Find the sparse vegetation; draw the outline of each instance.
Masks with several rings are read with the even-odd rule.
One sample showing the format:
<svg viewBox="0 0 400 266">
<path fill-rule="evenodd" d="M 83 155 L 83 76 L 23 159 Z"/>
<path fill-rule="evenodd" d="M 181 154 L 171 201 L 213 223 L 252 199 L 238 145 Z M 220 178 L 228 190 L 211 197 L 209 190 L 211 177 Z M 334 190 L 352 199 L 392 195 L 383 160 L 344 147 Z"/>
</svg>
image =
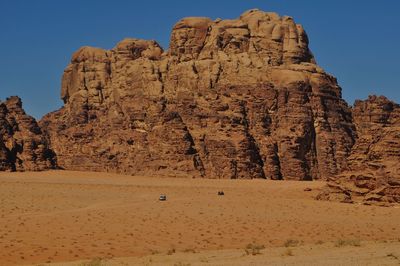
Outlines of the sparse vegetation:
<svg viewBox="0 0 400 266">
<path fill-rule="evenodd" d="M 167 251 L 167 255 L 171 255 L 175 253 L 176 252 L 175 248 L 173 248 Z"/>
<path fill-rule="evenodd" d="M 248 244 L 245 248 L 245 251 L 246 255 L 256 255 L 261 254 L 261 250 L 265 249 L 265 246 L 263 245 L 256 244 L 254 243 L 250 243 L 252 244 Z"/>
<path fill-rule="evenodd" d="M 150 250 L 151 254 L 152 255 L 156 255 L 160 253 L 158 250 Z"/>
<path fill-rule="evenodd" d="M 390 253 L 386 255 L 388 256 L 386 257 L 394 258 L 392 259 L 399 260 L 400 262 L 400 258 L 396 255 L 392 253 Z"/>
<path fill-rule="evenodd" d="M 319 240 L 315 243 L 318 245 L 321 245 L 325 243 L 323 242 L 325 241 Z"/>
<path fill-rule="evenodd" d="M 143 263 L 145 264 L 143 265 L 148 266 L 152 265 L 153 261 L 150 257 L 148 260 Z M 128 264 L 126 265 L 128 266 Z"/>
<path fill-rule="evenodd" d="M 288 248 L 289 249 L 285 249 L 287 250 L 282 254 L 285 256 L 294 256 L 293 251 L 292 250 Z"/>
<path fill-rule="evenodd" d="M 200 260 L 200 262 L 204 263 L 208 263 L 209 262 L 208 258 L 204 257 L 201 257 Z"/>
<path fill-rule="evenodd" d="M 191 248 L 186 248 L 188 249 L 184 249 L 183 252 L 186 253 L 196 253 L 196 250 Z"/>
<path fill-rule="evenodd" d="M 92 260 L 88 262 L 84 262 L 78 266 L 105 266 L 105 264 L 104 264 L 102 259 L 100 258 L 96 258 L 92 259 Z"/>
<path fill-rule="evenodd" d="M 285 247 L 295 247 L 299 245 L 300 243 L 300 241 L 292 239 L 288 239 L 284 244 Z"/>
<path fill-rule="evenodd" d="M 345 239 L 340 239 L 336 241 L 335 244 L 336 247 L 351 246 L 360 247 L 361 245 L 361 244 L 360 240 L 356 239 L 351 240 Z"/>
<path fill-rule="evenodd" d="M 178 262 L 179 263 L 175 263 L 174 266 L 189 266 L 192 264 L 188 263 Z"/>
</svg>

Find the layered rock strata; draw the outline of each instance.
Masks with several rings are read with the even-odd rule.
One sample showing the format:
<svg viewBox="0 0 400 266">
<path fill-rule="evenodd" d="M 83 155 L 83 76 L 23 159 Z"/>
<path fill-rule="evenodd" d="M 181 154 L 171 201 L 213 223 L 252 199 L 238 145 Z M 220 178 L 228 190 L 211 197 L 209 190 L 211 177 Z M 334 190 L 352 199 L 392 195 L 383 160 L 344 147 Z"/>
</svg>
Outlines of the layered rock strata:
<svg viewBox="0 0 400 266">
<path fill-rule="evenodd" d="M 320 199 L 335 200 L 345 202 L 358 202 L 368 204 L 379 203 L 377 204 L 400 203 L 400 106 L 384 97 L 370 96 L 366 101 L 356 101 L 353 111 L 354 122 L 357 130 L 357 140 L 348 159 L 348 168 L 341 174 L 330 179 L 328 185 L 318 197 Z"/>
<path fill-rule="evenodd" d="M 64 105 L 61 109 L 48 114 L 38 123 L 23 111 L 21 100 L 14 96 L 0 104 L 0 170 L 16 171 L 49 169 L 56 167 L 72 170 L 105 171 L 144 175 L 220 178 L 264 178 L 278 180 L 328 180 L 328 184 L 319 195 L 317 199 L 385 205 L 400 202 L 400 106 L 384 97 L 370 96 L 366 101 L 357 101 L 352 109 L 342 98 L 341 90 L 335 78 L 319 67 L 308 47 L 308 37 L 301 25 L 295 23 L 292 18 L 258 10 L 250 10 L 233 20 L 212 20 L 208 18 L 184 18 L 175 25 L 172 31 L 169 50 L 165 51 L 157 42 L 137 39 L 125 39 L 110 50 L 82 46 L 73 56 L 63 75 L 61 94 Z"/>
<path fill-rule="evenodd" d="M 213 20 L 206 18 L 184 18 L 173 27 L 169 51 L 165 51 L 154 41 L 134 39 L 125 39 L 110 50 L 88 47 L 81 48 L 73 56 L 63 75 L 61 96 L 65 104 L 63 108 L 44 117 L 40 123 L 46 133 L 57 156 L 59 166 L 66 169 L 116 172 L 170 176 L 186 176 L 216 178 L 261 178 L 295 180 L 327 179 L 339 173 L 347 167 L 346 158 L 350 155 L 356 136 L 350 109 L 341 96 L 341 89 L 338 85 L 336 79 L 318 67 L 308 47 L 308 37 L 301 25 L 295 23 L 293 18 L 251 9 L 234 20 Z"/>
</svg>

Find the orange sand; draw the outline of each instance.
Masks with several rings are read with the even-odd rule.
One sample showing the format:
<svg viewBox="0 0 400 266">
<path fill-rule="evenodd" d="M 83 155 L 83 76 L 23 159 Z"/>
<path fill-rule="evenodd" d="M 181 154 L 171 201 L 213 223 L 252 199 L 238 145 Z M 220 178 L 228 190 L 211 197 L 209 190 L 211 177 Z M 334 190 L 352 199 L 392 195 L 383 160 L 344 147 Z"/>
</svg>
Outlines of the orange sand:
<svg viewBox="0 0 400 266">
<path fill-rule="evenodd" d="M 400 208 L 393 207 L 389 208 L 317 201 L 313 199 L 324 182 L 304 182 L 288 181 L 177 179 L 149 177 L 135 177 L 112 174 L 65 171 L 49 171 L 36 173 L 0 173 L 0 265 L 16 265 L 76 261 L 94 258 L 132 257 L 137 259 L 152 254 L 165 254 L 172 250 L 187 255 L 189 250 L 197 252 L 209 252 L 235 250 L 241 254 L 248 243 L 255 243 L 266 246 L 266 250 L 279 250 L 289 238 L 300 242 L 299 246 L 323 246 L 328 242 L 356 239 L 366 243 L 389 242 L 385 247 L 399 247 L 400 231 Z M 159 202 L 158 198 L 164 192 L 168 197 L 167 202 Z M 217 196 L 217 190 L 224 190 L 226 196 Z M 307 193 L 304 188 L 312 188 Z"/>
</svg>

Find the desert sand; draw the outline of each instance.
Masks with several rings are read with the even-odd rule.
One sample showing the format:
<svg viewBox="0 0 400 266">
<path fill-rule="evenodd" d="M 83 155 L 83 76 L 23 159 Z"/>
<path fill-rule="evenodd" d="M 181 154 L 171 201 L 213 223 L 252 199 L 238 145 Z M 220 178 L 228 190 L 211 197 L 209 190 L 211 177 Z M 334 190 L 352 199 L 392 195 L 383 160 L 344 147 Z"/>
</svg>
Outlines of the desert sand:
<svg viewBox="0 0 400 266">
<path fill-rule="evenodd" d="M 268 264 L 331 265 L 398 265 L 400 261 L 400 208 L 371 206 L 320 201 L 313 200 L 325 183 L 315 182 L 248 180 L 222 180 L 179 178 L 137 177 L 105 173 L 65 171 L 46 171 L 48 172 L 0 173 L 0 265 L 36 265 L 48 263 L 59 265 L 80 265 L 95 258 L 103 258 L 103 265 L 264 265 Z M 167 202 L 158 201 L 159 194 L 167 194 Z M 255 248 L 246 254 L 246 247 L 250 243 Z M 216 195 L 219 190 L 225 191 L 224 197 Z"/>
</svg>

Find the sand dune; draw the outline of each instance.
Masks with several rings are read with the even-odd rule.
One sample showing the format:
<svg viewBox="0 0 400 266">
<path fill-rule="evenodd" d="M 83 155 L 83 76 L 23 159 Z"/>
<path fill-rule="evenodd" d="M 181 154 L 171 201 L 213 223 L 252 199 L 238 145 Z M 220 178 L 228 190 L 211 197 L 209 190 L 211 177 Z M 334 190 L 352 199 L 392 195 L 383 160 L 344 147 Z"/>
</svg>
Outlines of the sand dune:
<svg viewBox="0 0 400 266">
<path fill-rule="evenodd" d="M 313 198 L 324 184 L 323 182 L 277 182 L 261 180 L 229 180 L 175 179 L 151 177 L 135 177 L 112 174 L 65 171 L 49 171 L 36 173 L 0 173 L 0 265 L 21 265 L 81 261 L 98 257 L 108 259 L 109 265 L 130 265 L 154 263 L 173 265 L 182 262 L 194 264 L 206 260 L 211 263 L 236 262 L 244 264 L 265 263 L 270 257 L 270 263 L 307 263 L 307 258 L 324 259 L 332 253 L 333 258 L 342 258 L 344 263 L 351 263 L 351 257 L 358 257 L 361 261 L 367 257 L 374 258 L 377 265 L 388 265 L 399 262 L 400 209 L 315 201 Z M 258 256 L 244 255 L 244 247 L 250 243 L 266 246 Z M 162 193 L 168 194 L 168 201 L 158 202 L 158 196 Z M 217 196 L 217 190 L 224 190 L 226 196 Z M 289 248 L 294 256 L 287 254 Z M 311 187 L 311 191 L 303 190 Z"/>
</svg>

